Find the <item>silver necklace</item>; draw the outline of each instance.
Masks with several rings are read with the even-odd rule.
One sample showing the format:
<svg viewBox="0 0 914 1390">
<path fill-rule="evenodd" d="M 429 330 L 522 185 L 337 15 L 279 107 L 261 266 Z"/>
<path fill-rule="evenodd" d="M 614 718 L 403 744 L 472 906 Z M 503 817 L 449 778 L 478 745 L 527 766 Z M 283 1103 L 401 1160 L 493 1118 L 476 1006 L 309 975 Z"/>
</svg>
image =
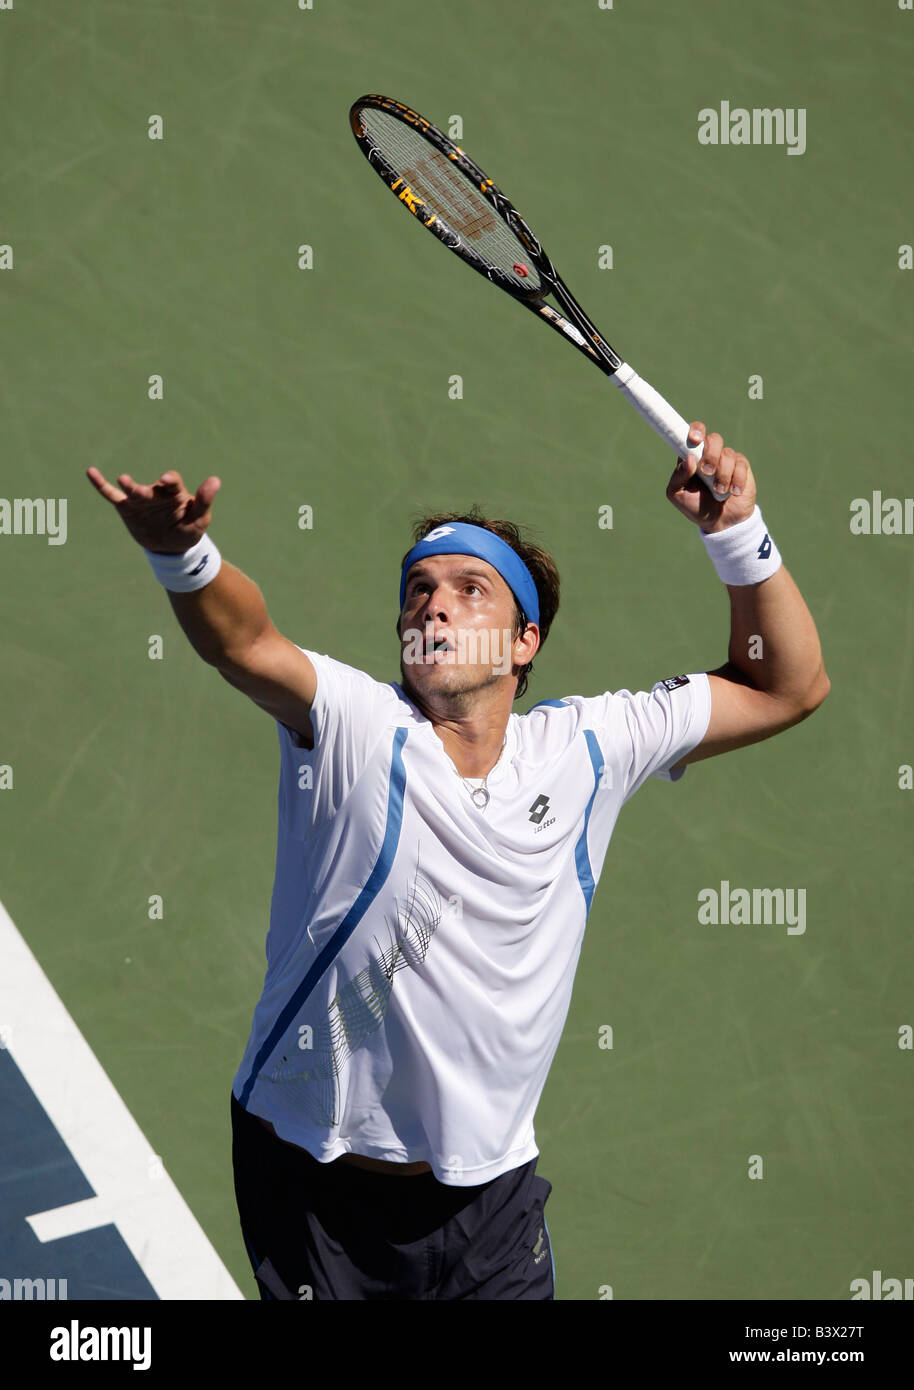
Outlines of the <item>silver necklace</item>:
<svg viewBox="0 0 914 1390">
<path fill-rule="evenodd" d="M 490 800 L 490 794 L 487 789 L 487 778 L 498 764 L 506 744 L 506 736 L 505 736 L 496 762 L 483 779 L 482 786 L 472 787 L 467 779 L 460 777 L 470 792 L 474 804 L 481 810 L 485 810 Z"/>
</svg>

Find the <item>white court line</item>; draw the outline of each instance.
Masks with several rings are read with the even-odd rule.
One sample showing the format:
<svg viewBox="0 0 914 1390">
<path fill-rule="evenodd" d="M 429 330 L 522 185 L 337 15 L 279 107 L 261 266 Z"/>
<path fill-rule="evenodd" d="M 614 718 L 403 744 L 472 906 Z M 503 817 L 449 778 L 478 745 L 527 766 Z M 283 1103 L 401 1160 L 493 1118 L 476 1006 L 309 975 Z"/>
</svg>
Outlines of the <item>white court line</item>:
<svg viewBox="0 0 914 1390">
<path fill-rule="evenodd" d="M 113 1219 L 108 1206 L 100 1197 L 96 1196 L 28 1216 L 26 1220 L 39 1240 L 45 1243 L 97 1228 L 111 1223 Z"/>
<path fill-rule="evenodd" d="M 0 902 L 0 1045 L 7 1048 L 97 1196 L 27 1217 L 39 1240 L 48 1241 L 113 1222 L 160 1300 L 230 1300 L 245 1299 L 187 1205 L 4 908 Z"/>
</svg>

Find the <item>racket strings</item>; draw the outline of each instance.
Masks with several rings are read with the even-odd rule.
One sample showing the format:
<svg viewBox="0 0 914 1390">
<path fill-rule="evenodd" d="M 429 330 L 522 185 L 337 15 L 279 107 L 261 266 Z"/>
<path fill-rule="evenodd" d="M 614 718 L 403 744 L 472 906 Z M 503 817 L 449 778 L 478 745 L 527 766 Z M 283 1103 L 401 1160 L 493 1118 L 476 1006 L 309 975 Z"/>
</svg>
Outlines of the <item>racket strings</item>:
<svg viewBox="0 0 914 1390">
<path fill-rule="evenodd" d="M 537 291 L 542 282 L 523 245 L 455 163 L 403 122 L 376 108 L 363 108 L 360 117 L 363 127 L 383 158 L 393 167 L 415 193 L 452 231 L 472 246 L 474 252 L 494 268 L 509 276 L 526 290 Z"/>
</svg>

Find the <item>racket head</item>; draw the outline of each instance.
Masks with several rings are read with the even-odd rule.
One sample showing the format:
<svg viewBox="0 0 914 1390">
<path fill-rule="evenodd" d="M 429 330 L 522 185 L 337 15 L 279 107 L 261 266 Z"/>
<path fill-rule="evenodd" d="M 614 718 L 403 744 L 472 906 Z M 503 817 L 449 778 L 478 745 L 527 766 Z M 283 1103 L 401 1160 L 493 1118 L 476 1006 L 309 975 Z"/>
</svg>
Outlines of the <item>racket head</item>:
<svg viewBox="0 0 914 1390">
<path fill-rule="evenodd" d="M 350 108 L 350 124 L 358 145 L 372 167 L 404 206 L 439 240 L 490 281 L 527 304 L 536 304 L 550 291 L 549 264 L 538 241 L 506 197 L 465 152 L 441 130 L 403 103 L 375 93 L 361 96 Z"/>
</svg>

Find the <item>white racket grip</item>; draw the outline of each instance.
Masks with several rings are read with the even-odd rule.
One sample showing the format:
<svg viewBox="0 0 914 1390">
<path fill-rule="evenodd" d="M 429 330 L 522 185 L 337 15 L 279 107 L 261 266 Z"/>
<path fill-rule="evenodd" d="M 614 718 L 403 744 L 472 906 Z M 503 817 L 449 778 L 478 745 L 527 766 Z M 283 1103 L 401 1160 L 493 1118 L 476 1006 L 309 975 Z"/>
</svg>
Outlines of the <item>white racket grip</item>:
<svg viewBox="0 0 914 1390">
<path fill-rule="evenodd" d="M 688 445 L 689 424 L 653 387 L 639 376 L 629 364 L 623 362 L 611 378 L 632 406 L 680 458 L 691 456 L 699 463 L 703 453 L 704 444 Z M 717 495 L 713 487 L 713 474 L 710 478 L 698 472 L 697 476 L 705 483 L 717 501 L 730 494 Z"/>
</svg>

